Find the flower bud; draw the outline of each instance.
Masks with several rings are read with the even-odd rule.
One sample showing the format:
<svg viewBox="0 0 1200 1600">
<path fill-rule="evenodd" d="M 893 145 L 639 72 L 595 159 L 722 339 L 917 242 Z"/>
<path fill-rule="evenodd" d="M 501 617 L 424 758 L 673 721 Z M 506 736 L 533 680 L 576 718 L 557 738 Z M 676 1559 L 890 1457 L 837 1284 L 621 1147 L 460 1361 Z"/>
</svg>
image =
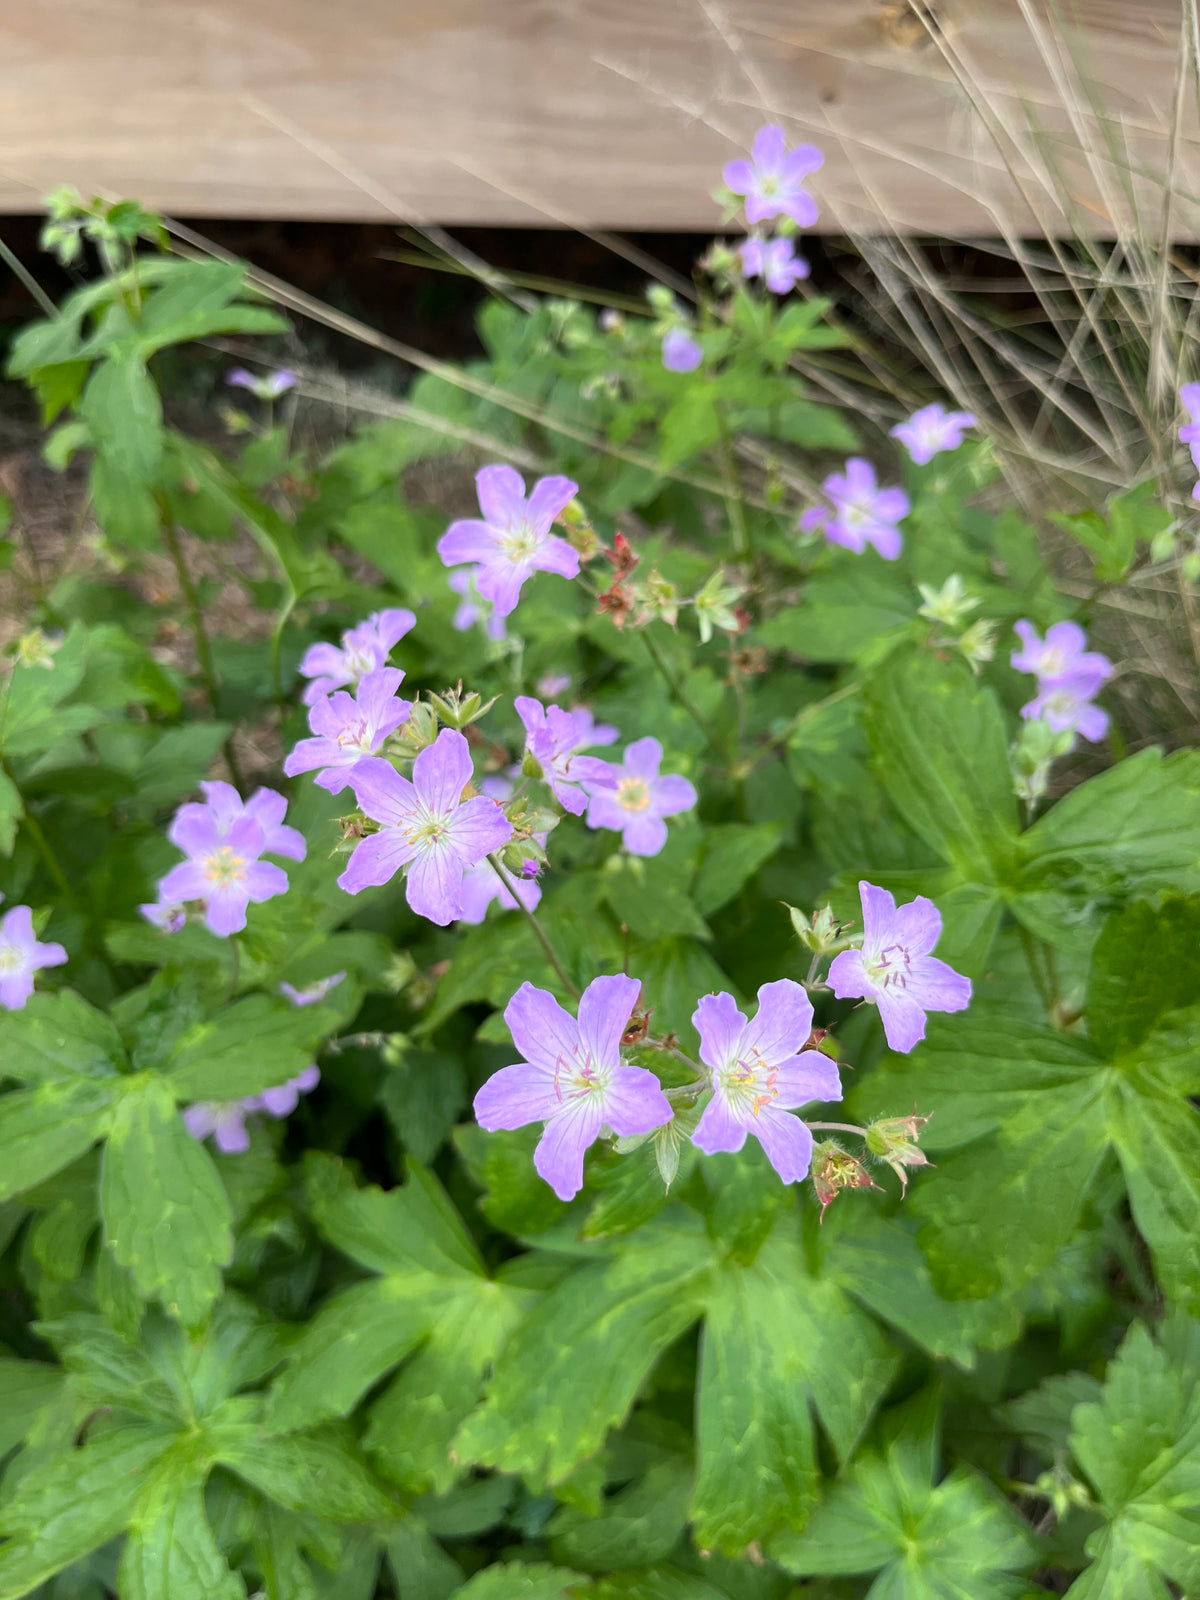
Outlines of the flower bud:
<svg viewBox="0 0 1200 1600">
<path fill-rule="evenodd" d="M 857 935 L 847 936 L 845 930 L 847 926 L 839 923 L 828 905 L 813 912 L 811 919 L 798 909 L 787 905 L 794 930 L 803 944 L 816 955 L 827 955 L 850 947 L 860 942 Z"/>
<path fill-rule="evenodd" d="M 573 498 L 563 509 L 556 520 L 566 533 L 569 542 L 585 564 L 593 559 L 601 549 L 601 543 L 585 510 L 578 498 Z"/>
<path fill-rule="evenodd" d="M 1175 554 L 1176 542 L 1175 532 L 1171 527 L 1156 533 L 1150 541 L 1150 553 L 1151 561 L 1155 564 L 1160 564 L 1169 560 Z"/>
<path fill-rule="evenodd" d="M 12 648 L 12 657 L 14 666 L 37 667 L 53 670 L 55 664 L 53 658 L 61 643 L 61 639 L 54 639 L 37 627 L 18 638 Z"/>
<path fill-rule="evenodd" d="M 412 757 L 433 743 L 437 736 L 439 721 L 437 711 L 433 705 L 424 701 L 417 701 L 405 721 L 388 740 L 388 746 L 403 757 Z"/>
<path fill-rule="evenodd" d="M 543 778 L 543 770 L 541 764 L 531 750 L 526 749 L 521 766 L 521 771 L 524 776 L 537 780 Z"/>
<path fill-rule="evenodd" d="M 956 643 L 974 671 L 982 664 L 992 660 L 995 652 L 996 634 L 996 623 L 986 619 L 979 619 L 964 631 Z"/>
<path fill-rule="evenodd" d="M 473 692 L 463 693 L 461 683 L 455 688 L 440 694 L 429 692 L 429 701 L 443 724 L 452 728 L 460 730 L 475 722 L 488 711 L 495 702 L 495 696 L 484 705 L 480 694 Z"/>
<path fill-rule="evenodd" d="M 930 1119 L 915 1112 L 909 1116 L 901 1118 L 881 1119 L 868 1125 L 865 1140 L 867 1149 L 889 1165 L 900 1180 L 903 1194 L 907 1186 L 907 1169 L 931 1165 L 926 1154 L 917 1147 L 917 1140 Z"/>
<path fill-rule="evenodd" d="M 635 591 L 639 602 L 638 623 L 644 623 L 657 618 L 673 628 L 676 624 L 679 608 L 677 587 L 662 577 L 656 566 L 651 571 L 644 585 Z"/>
<path fill-rule="evenodd" d="M 917 587 L 924 602 L 918 609 L 918 615 L 956 630 L 962 626 L 967 615 L 980 604 L 979 599 L 970 595 L 960 574 L 952 574 L 939 589 L 919 583 Z"/>
</svg>

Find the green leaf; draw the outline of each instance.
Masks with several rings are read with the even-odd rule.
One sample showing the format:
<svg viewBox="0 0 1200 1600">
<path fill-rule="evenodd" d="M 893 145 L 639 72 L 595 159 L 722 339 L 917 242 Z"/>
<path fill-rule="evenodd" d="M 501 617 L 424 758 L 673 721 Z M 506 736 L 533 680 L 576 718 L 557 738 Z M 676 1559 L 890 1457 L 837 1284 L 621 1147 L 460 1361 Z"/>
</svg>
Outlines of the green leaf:
<svg viewBox="0 0 1200 1600">
<path fill-rule="evenodd" d="M 183 343 L 221 333 L 276 333 L 287 331 L 287 322 L 269 308 L 235 303 L 244 290 L 246 268 L 240 262 L 194 261 L 180 264 L 182 269 L 148 296 L 137 329 L 137 345 L 144 358 L 169 345 Z"/>
<path fill-rule="evenodd" d="M 636 865 L 630 861 L 620 864 L 617 871 L 604 874 L 604 897 L 619 921 L 637 938 L 652 941 L 673 936 L 710 937 L 707 925 L 679 882 L 677 870 L 669 864 L 637 858 Z"/>
<path fill-rule="evenodd" d="M 337 1522 L 364 1522 L 391 1518 L 396 1506 L 381 1490 L 347 1441 L 333 1432 L 310 1436 L 292 1434 L 282 1438 L 266 1438 L 260 1428 L 242 1427 L 214 1431 L 214 1450 L 221 1463 L 285 1509 L 308 1516 L 325 1517 Z"/>
<path fill-rule="evenodd" d="M 246 1590 L 241 1578 L 231 1571 L 216 1543 L 204 1509 L 202 1472 L 186 1460 L 166 1462 L 140 1499 L 120 1562 L 119 1583 L 122 1600 L 244 1600 Z"/>
<path fill-rule="evenodd" d="M 805 586 L 802 604 L 782 609 L 758 628 L 759 639 L 770 648 L 785 651 L 805 661 L 838 663 L 880 658 L 910 633 L 917 608 L 909 592 L 893 578 L 858 571 L 851 577 L 834 573 L 818 575 Z"/>
<path fill-rule="evenodd" d="M 1200 1582 L 1200 1364 L 1196 1359 L 1196 1324 L 1177 1317 L 1166 1324 L 1157 1343 L 1142 1324 L 1134 1324 L 1108 1369 L 1100 1400 L 1074 1409 L 1070 1445 L 1076 1460 L 1092 1484 L 1109 1525 L 1088 1544 L 1097 1564 L 1069 1591 L 1076 1599 L 1107 1600 L 1107 1596 L 1163 1596 L 1159 1574 L 1187 1593 Z"/>
<path fill-rule="evenodd" d="M 1109 1130 L 1122 1166 L 1134 1221 L 1151 1249 L 1158 1278 L 1167 1295 L 1179 1306 L 1200 1315 L 1200 1117 L 1189 1101 L 1164 1090 L 1148 1070 L 1120 1078 L 1117 1091 L 1109 1100 Z"/>
<path fill-rule="evenodd" d="M 162 459 L 162 414 L 159 393 L 142 359 L 131 353 L 105 359 L 96 367 L 86 387 L 80 405 L 80 414 L 89 427 L 95 449 L 102 455 L 113 472 L 135 484 L 150 485 L 156 481 Z"/>
<path fill-rule="evenodd" d="M 892 803 L 915 833 L 970 882 L 1003 882 L 1011 874 L 1017 836 L 1017 815 L 1008 763 L 1008 739 L 1003 717 L 993 693 L 976 685 L 967 667 L 944 663 L 928 650 L 915 650 L 890 657 L 886 669 L 876 673 L 866 687 L 867 727 L 880 777 Z"/>
<path fill-rule="evenodd" d="M 105 1014 L 93 1008 L 72 991 L 65 990 L 55 994 L 35 993 L 21 1010 L 0 1013 L 0 1046 L 3 1074 L 27 1083 L 48 1082 L 82 1076 L 97 1079 L 108 1077 L 125 1062 L 125 1053 L 115 1026 Z"/>
<path fill-rule="evenodd" d="M 896 1436 L 878 1451 L 864 1452 L 830 1491 L 801 1534 L 786 1534 L 772 1541 L 770 1555 L 796 1577 L 881 1572 L 871 1592 L 891 1600 L 933 1600 L 941 1596 L 975 1600 L 1012 1600 L 1021 1590 L 1011 1576 L 1032 1566 L 1036 1547 L 1020 1518 L 981 1477 L 961 1466 L 934 1485 L 937 1448 L 933 1409 L 923 1395 L 886 1420 Z"/>
<path fill-rule="evenodd" d="M 0 1459 L 23 1440 L 41 1410 L 58 1396 L 62 1388 L 63 1374 L 57 1367 L 41 1362 L 0 1358 Z"/>
<path fill-rule="evenodd" d="M 179 1100 L 230 1100 L 277 1086 L 300 1074 L 311 1061 L 319 1043 L 332 1029 L 335 1019 L 325 1007 L 296 1007 L 265 995 L 254 995 L 235 1002 L 211 1019 L 194 1025 L 177 1040 L 167 1062 L 166 1082 Z"/>
<path fill-rule="evenodd" d="M 100 1192 L 105 1241 L 119 1263 L 129 1269 L 143 1295 L 159 1297 L 167 1310 L 189 1327 L 199 1323 L 221 1290 L 221 1268 L 230 1262 L 233 1244 L 229 1203 L 213 1162 L 201 1143 L 188 1134 L 165 1084 L 145 1077 L 123 1098 L 115 1116 L 103 1159 Z"/>
<path fill-rule="evenodd" d="M 10 858 L 14 846 L 18 825 L 24 814 L 24 808 L 20 793 L 12 779 L 4 772 L 0 770 L 0 855 Z"/>
<path fill-rule="evenodd" d="M 118 1080 L 98 1081 L 83 1078 L 63 1083 L 50 1083 L 0 1096 L 0 1201 L 42 1182 L 85 1153 L 104 1134 L 112 1119 Z"/>
<path fill-rule="evenodd" d="M 522 1562 L 508 1562 L 482 1570 L 454 1593 L 454 1600 L 563 1600 L 577 1585 L 586 1585 L 587 1581 L 581 1573 L 543 1564 L 530 1565 Z"/>
<path fill-rule="evenodd" d="M 126 1527 L 150 1474 L 177 1436 L 164 1428 L 135 1423 L 101 1434 L 80 1447 L 42 1461 L 21 1479 L 14 1496 L 0 1512 L 0 1533 L 11 1535 L 11 1542 L 0 1547 L 0 1600 L 17 1600 L 57 1572 L 117 1537 Z"/>
<path fill-rule="evenodd" d="M 591 1517 L 574 1507 L 565 1507 L 554 1516 L 546 1531 L 556 1558 L 591 1572 L 604 1572 L 649 1563 L 667 1556 L 679 1540 L 686 1526 L 693 1474 L 690 1460 L 675 1456 L 652 1465 L 645 1475 L 605 1500 L 601 1516 Z"/>
<path fill-rule="evenodd" d="M 1095 947 L 1087 997 L 1088 1030 L 1098 1047 L 1113 1057 L 1139 1046 L 1164 1013 L 1194 1003 L 1200 992 L 1200 896 L 1189 900 L 1171 899 L 1158 909 L 1145 902 L 1134 902 L 1108 917 Z"/>
<path fill-rule="evenodd" d="M 407 1600 L 447 1600 L 461 1588 L 463 1571 L 436 1540 L 418 1517 L 414 1515 L 403 1518 L 388 1530 L 385 1542 L 388 1560 L 397 1590 Z"/>
<path fill-rule="evenodd" d="M 782 840 L 782 828 L 775 823 L 768 822 L 754 825 L 730 824 L 710 828 L 705 831 L 700 859 L 692 889 L 692 897 L 698 910 L 707 918 L 732 899 L 777 850 Z"/>
<path fill-rule="evenodd" d="M 665 1219 L 622 1241 L 616 1255 L 579 1267 L 546 1295 L 500 1354 L 484 1406 L 461 1427 L 456 1445 L 459 1455 L 476 1464 L 524 1474 L 537 1487 L 560 1481 L 600 1446 L 608 1429 L 624 1417 L 656 1359 L 700 1314 L 710 1266 L 709 1250 L 700 1227 L 681 1214 L 674 1229 Z"/>
</svg>

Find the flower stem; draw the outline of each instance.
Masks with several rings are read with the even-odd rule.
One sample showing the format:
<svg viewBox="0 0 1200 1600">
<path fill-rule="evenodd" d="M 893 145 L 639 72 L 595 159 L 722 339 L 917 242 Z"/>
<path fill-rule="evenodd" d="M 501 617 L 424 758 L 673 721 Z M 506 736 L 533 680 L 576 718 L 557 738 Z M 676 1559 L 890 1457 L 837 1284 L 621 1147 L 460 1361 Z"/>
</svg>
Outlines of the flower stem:
<svg viewBox="0 0 1200 1600">
<path fill-rule="evenodd" d="M 45 867 L 69 907 L 77 909 L 78 901 L 65 872 L 38 818 L 21 796 L 22 812 L 21 818 Z M 0 766 L 15 790 L 19 791 L 14 774 L 7 759 L 0 758 Z"/>
<path fill-rule="evenodd" d="M 837 1122 L 811 1121 L 804 1119 L 807 1127 L 811 1130 L 825 1130 L 845 1132 L 859 1137 L 865 1140 L 867 1132 L 865 1128 Z"/>
<path fill-rule="evenodd" d="M 238 990 L 240 975 L 240 952 L 236 935 L 231 935 L 229 939 L 230 957 L 230 972 L 227 1002 L 232 1002 L 236 997 Z"/>
<path fill-rule="evenodd" d="M 729 753 L 723 746 L 711 724 L 692 699 L 670 667 L 647 626 L 641 634 L 653 663 L 676 700 L 692 719 L 703 734 L 712 749 L 724 759 L 729 759 Z"/>
<path fill-rule="evenodd" d="M 577 1001 L 580 997 L 581 991 L 567 974 L 549 939 L 535 915 L 523 902 L 516 892 L 516 886 L 505 871 L 494 854 L 489 854 L 487 858 L 500 880 L 513 897 L 538 941 L 549 963 L 565 990 Z"/>
</svg>

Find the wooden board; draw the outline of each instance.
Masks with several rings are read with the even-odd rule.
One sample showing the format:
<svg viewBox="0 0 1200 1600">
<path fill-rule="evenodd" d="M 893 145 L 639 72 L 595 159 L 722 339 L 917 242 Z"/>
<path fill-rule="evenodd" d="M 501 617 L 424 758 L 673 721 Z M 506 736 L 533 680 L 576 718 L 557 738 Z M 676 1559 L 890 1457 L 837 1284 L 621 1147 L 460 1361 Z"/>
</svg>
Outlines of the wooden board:
<svg viewBox="0 0 1200 1600">
<path fill-rule="evenodd" d="M 88 192 L 134 197 L 176 216 L 402 219 L 413 222 L 707 230 L 718 222 L 711 196 L 723 163 L 742 150 L 759 123 L 778 120 L 795 139 L 819 142 L 829 159 L 816 185 L 824 227 L 887 225 L 949 236 L 1000 232 L 997 217 L 1038 232 L 1052 224 L 1025 209 L 980 118 L 966 109 L 960 78 L 983 84 L 999 123 L 1027 127 L 1026 96 L 1050 129 L 1068 130 L 1060 99 L 1019 0 L 934 0 L 946 42 L 944 53 L 904 11 L 905 0 L 12 0 L 0 10 L 0 211 L 36 211 L 40 195 L 66 181 Z M 1166 165 L 1179 27 L 1178 0 L 1077 0 L 1078 51 L 1150 174 Z M 1102 180 L 1060 149 L 1082 201 L 1100 215 L 1111 203 Z M 1190 192 L 1200 196 L 1200 164 L 1190 116 L 1184 155 Z"/>
</svg>

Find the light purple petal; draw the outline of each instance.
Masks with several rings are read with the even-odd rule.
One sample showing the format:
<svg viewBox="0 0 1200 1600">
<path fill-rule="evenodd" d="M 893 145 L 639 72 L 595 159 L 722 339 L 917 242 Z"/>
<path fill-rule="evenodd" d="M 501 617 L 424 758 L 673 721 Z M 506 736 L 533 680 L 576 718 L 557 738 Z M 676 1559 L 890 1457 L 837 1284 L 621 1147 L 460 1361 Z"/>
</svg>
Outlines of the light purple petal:
<svg viewBox="0 0 1200 1600">
<path fill-rule="evenodd" d="M 580 568 L 580 559 L 578 553 L 563 539 L 552 535 L 547 537 L 531 559 L 532 566 L 538 570 L 558 575 L 566 579 L 572 579 L 577 576 Z"/>
<path fill-rule="evenodd" d="M 432 745 L 421 751 L 413 764 L 413 786 L 420 801 L 435 814 L 441 816 L 453 811 L 459 804 L 462 792 L 473 776 L 473 765 L 468 742 L 462 733 L 452 729 L 442 729 Z"/>
<path fill-rule="evenodd" d="M 896 903 L 891 893 L 860 879 L 859 887 L 863 918 L 864 947 L 870 949 L 889 942 L 896 913 Z"/>
<path fill-rule="evenodd" d="M 412 783 L 397 772 L 390 763 L 377 756 L 359 760 L 352 770 L 351 785 L 360 808 L 373 820 L 394 826 L 407 822 L 417 804 L 417 797 Z"/>
<path fill-rule="evenodd" d="M 564 476 L 552 476 L 538 480 L 529 494 L 525 515 L 530 523 L 541 532 L 548 533 L 554 522 L 578 492 L 578 485 Z"/>
<path fill-rule="evenodd" d="M 0 937 L 5 943 L 20 948 L 27 956 L 36 943 L 32 922 L 32 911 L 29 906 L 20 905 L 11 908 L 0 920 Z"/>
<path fill-rule="evenodd" d="M 414 858 L 410 866 L 406 886 L 407 901 L 412 911 L 443 927 L 458 918 L 459 912 L 459 889 L 463 873 L 462 866 L 447 849 L 434 847 L 425 850 Z"/>
<path fill-rule="evenodd" d="M 735 1153 L 743 1148 L 747 1135 L 747 1127 L 734 1116 L 725 1098 L 720 1092 L 716 1092 L 701 1116 L 698 1126 L 692 1135 L 692 1143 L 706 1154 Z"/>
<path fill-rule="evenodd" d="M 651 806 L 659 816 L 671 816 L 693 808 L 697 801 L 697 793 L 692 783 L 681 775 L 666 775 L 654 781 L 651 790 Z"/>
<path fill-rule="evenodd" d="M 875 498 L 874 508 L 877 515 L 889 522 L 897 522 L 907 516 L 910 510 L 910 501 L 905 491 L 897 487 L 887 487 L 879 490 Z"/>
<path fill-rule="evenodd" d="M 201 1102 L 187 1108 L 183 1113 L 183 1120 L 189 1134 L 197 1140 L 203 1140 L 216 1130 L 218 1106 L 208 1102 Z"/>
<path fill-rule="evenodd" d="M 888 1045 L 892 1050 L 902 1053 L 909 1053 L 925 1036 L 926 1015 L 920 1004 L 903 990 L 877 990 L 876 998 Z"/>
<path fill-rule="evenodd" d="M 446 566 L 490 562 L 496 555 L 498 541 L 495 532 L 487 523 L 474 519 L 462 519 L 452 523 L 438 542 L 437 553 Z"/>
<path fill-rule="evenodd" d="M 906 995 L 927 1011 L 956 1012 L 966 1009 L 971 1000 L 972 988 L 971 981 L 944 962 L 927 954 L 913 962 L 908 978 Z"/>
<path fill-rule="evenodd" d="M 34 990 L 34 980 L 31 971 L 11 973 L 0 978 L 0 1005 L 9 1010 L 22 1010 Z"/>
<path fill-rule="evenodd" d="M 228 1155 L 244 1153 L 250 1147 L 250 1138 L 244 1124 L 244 1114 L 241 1107 L 225 1109 L 217 1121 L 214 1131 L 214 1143 L 220 1152 Z"/>
<path fill-rule="evenodd" d="M 1085 704 L 1080 707 L 1075 722 L 1075 730 L 1088 742 L 1098 742 L 1105 737 L 1109 724 L 1108 714 L 1095 705 Z"/>
<path fill-rule="evenodd" d="M 240 885 L 226 885 L 215 888 L 209 887 L 205 903 L 205 921 L 211 932 L 220 937 L 227 937 L 245 928 L 249 897 Z"/>
<path fill-rule="evenodd" d="M 802 228 L 811 228 L 819 218 L 819 209 L 814 199 L 804 191 L 796 191 L 785 199 L 780 200 L 778 209 L 788 215 Z"/>
<path fill-rule="evenodd" d="M 312 1063 L 301 1071 L 291 1082 L 303 1094 L 307 1094 L 317 1087 L 321 1078 L 320 1070 L 316 1063 Z M 338 980 L 346 975 L 340 974 Z"/>
<path fill-rule="evenodd" d="M 503 528 L 525 514 L 525 486 L 521 475 L 509 465 L 498 464 L 483 467 L 476 475 L 477 494 L 482 513 L 488 523 Z"/>
<path fill-rule="evenodd" d="M 712 1071 L 718 1071 L 736 1059 L 740 1042 L 746 1027 L 746 1018 L 738 1009 L 733 997 L 727 993 L 705 995 L 699 1001 L 691 1021 L 701 1038 L 700 1059 Z"/>
<path fill-rule="evenodd" d="M 786 137 L 778 125 L 768 124 L 760 128 L 755 135 L 751 149 L 754 164 L 760 173 L 780 173 L 787 155 Z"/>
<path fill-rule="evenodd" d="M 64 947 L 56 942 L 39 942 L 34 944 L 31 962 L 34 969 L 38 970 L 66 964 L 68 960 L 68 955 Z"/>
<path fill-rule="evenodd" d="M 619 804 L 614 791 L 608 790 L 596 790 L 591 793 L 587 805 L 586 825 L 593 829 L 605 829 L 617 832 L 623 832 L 628 814 Z"/>
<path fill-rule="evenodd" d="M 628 746 L 625 751 L 622 765 L 625 773 L 648 780 L 658 777 L 663 752 L 661 744 L 656 738 L 649 736 L 638 740 Z"/>
<path fill-rule="evenodd" d="M 623 846 L 630 854 L 648 859 L 661 852 L 667 842 L 668 832 L 665 822 L 658 817 L 647 814 L 631 817 L 627 815 L 623 831 Z"/>
<path fill-rule="evenodd" d="M 782 164 L 782 176 L 788 183 L 799 184 L 805 178 L 823 167 L 825 159 L 823 153 L 818 147 L 808 144 L 804 144 L 787 153 Z"/>
<path fill-rule="evenodd" d="M 344 871 L 337 879 L 338 886 L 350 894 L 357 894 L 368 888 L 381 886 L 395 876 L 402 866 L 413 859 L 414 848 L 398 830 L 386 829 L 362 840 L 357 844 Z"/>
<path fill-rule="evenodd" d="M 626 1137 L 647 1133 L 666 1124 L 672 1119 L 673 1111 L 656 1076 L 645 1068 L 621 1067 L 616 1070 L 604 1096 L 604 1120 L 617 1135 Z"/>
<path fill-rule="evenodd" d="M 781 979 L 762 985 L 758 991 L 758 1010 L 747 1025 L 742 1039 L 740 1055 L 756 1049 L 768 1066 L 776 1066 L 799 1053 L 803 1048 L 812 1029 L 813 1011 L 811 1002 L 803 986 L 789 979 Z"/>
<path fill-rule="evenodd" d="M 301 739 L 283 762 L 283 773 L 289 777 L 327 767 L 345 767 L 363 758 L 339 745 L 329 737 L 318 737 Z"/>
<path fill-rule="evenodd" d="M 248 864 L 241 887 L 248 899 L 256 903 L 260 903 L 268 899 L 287 892 L 288 882 L 286 871 L 274 864 L 260 861 Z"/>
<path fill-rule="evenodd" d="M 491 603 L 496 617 L 503 618 L 511 614 L 518 603 L 522 587 L 532 574 L 533 564 L 529 558 L 514 564 L 505 558 L 482 567 L 477 578 L 477 589 L 480 595 Z"/>
<path fill-rule="evenodd" d="M 775 1086 L 777 1093 L 776 1107 L 781 1110 L 790 1110 L 815 1102 L 833 1102 L 842 1099 L 842 1089 L 837 1063 L 817 1051 L 808 1051 L 778 1066 Z"/>
<path fill-rule="evenodd" d="M 902 945 L 910 956 L 924 956 L 933 950 L 941 934 L 942 919 L 934 903 L 926 897 L 918 896 L 912 901 L 897 908 L 890 925 L 889 942 L 894 941 Z"/>
<path fill-rule="evenodd" d="M 747 159 L 739 159 L 726 164 L 723 170 L 723 183 L 737 195 L 748 195 L 755 185 L 756 177 L 753 165 Z"/>
<path fill-rule="evenodd" d="M 561 1200 L 569 1201 L 579 1192 L 583 1182 L 583 1160 L 586 1149 L 597 1137 L 605 1119 L 599 1095 L 589 1095 L 580 1100 L 569 1102 L 567 1108 L 549 1121 L 534 1154 L 534 1167 Z"/>
<path fill-rule="evenodd" d="M 875 991 L 868 980 L 863 965 L 862 955 L 859 950 L 846 950 L 836 956 L 831 964 L 827 980 L 834 995 L 840 999 L 865 997 Z"/>
<path fill-rule="evenodd" d="M 309 647 L 301 661 L 298 670 L 301 675 L 309 678 L 334 677 L 340 682 L 350 681 L 343 653 L 338 647 L 327 641 L 321 641 Z"/>
<path fill-rule="evenodd" d="M 758 1138 L 772 1166 L 785 1184 L 803 1181 L 808 1175 L 812 1160 L 813 1140 L 810 1131 L 800 1119 L 774 1107 L 765 1107 L 750 1129 Z"/>
<path fill-rule="evenodd" d="M 559 1071 L 561 1062 L 574 1062 L 581 1053 L 578 1024 L 559 1004 L 549 992 L 536 988 L 526 980 L 508 1003 L 503 1018 L 524 1061 L 553 1075 Z"/>
<path fill-rule="evenodd" d="M 259 1103 L 258 1108 L 277 1118 L 287 1117 L 295 1109 L 299 1100 L 299 1092 L 293 1083 L 289 1083 L 265 1090 L 257 1098 Z"/>
<path fill-rule="evenodd" d="M 170 902 L 178 902 L 203 899 L 207 893 L 209 885 L 202 867 L 195 861 L 185 861 L 169 871 L 158 883 L 159 900 Z"/>
<path fill-rule="evenodd" d="M 448 838 L 454 853 L 462 864 L 473 866 L 509 841 L 513 834 L 512 826 L 494 800 L 479 795 L 463 803 L 454 814 L 449 824 Z"/>
<path fill-rule="evenodd" d="M 553 1074 L 526 1063 L 501 1068 L 483 1084 L 474 1099 L 474 1111 L 478 1125 L 488 1131 L 512 1130 L 534 1122 L 547 1122 L 559 1112 L 561 1104 L 555 1092 Z"/>
<path fill-rule="evenodd" d="M 611 1066 L 618 1062 L 620 1041 L 631 1016 L 641 987 L 638 981 L 625 974 L 597 977 L 588 985 L 579 1002 L 578 1035 L 584 1052 L 596 1067 Z"/>
<path fill-rule="evenodd" d="M 189 856 L 196 857 L 203 855 L 219 847 L 222 841 L 217 821 L 207 807 L 194 804 L 187 804 L 180 808 L 167 830 L 167 837 L 170 842 Z"/>
</svg>

